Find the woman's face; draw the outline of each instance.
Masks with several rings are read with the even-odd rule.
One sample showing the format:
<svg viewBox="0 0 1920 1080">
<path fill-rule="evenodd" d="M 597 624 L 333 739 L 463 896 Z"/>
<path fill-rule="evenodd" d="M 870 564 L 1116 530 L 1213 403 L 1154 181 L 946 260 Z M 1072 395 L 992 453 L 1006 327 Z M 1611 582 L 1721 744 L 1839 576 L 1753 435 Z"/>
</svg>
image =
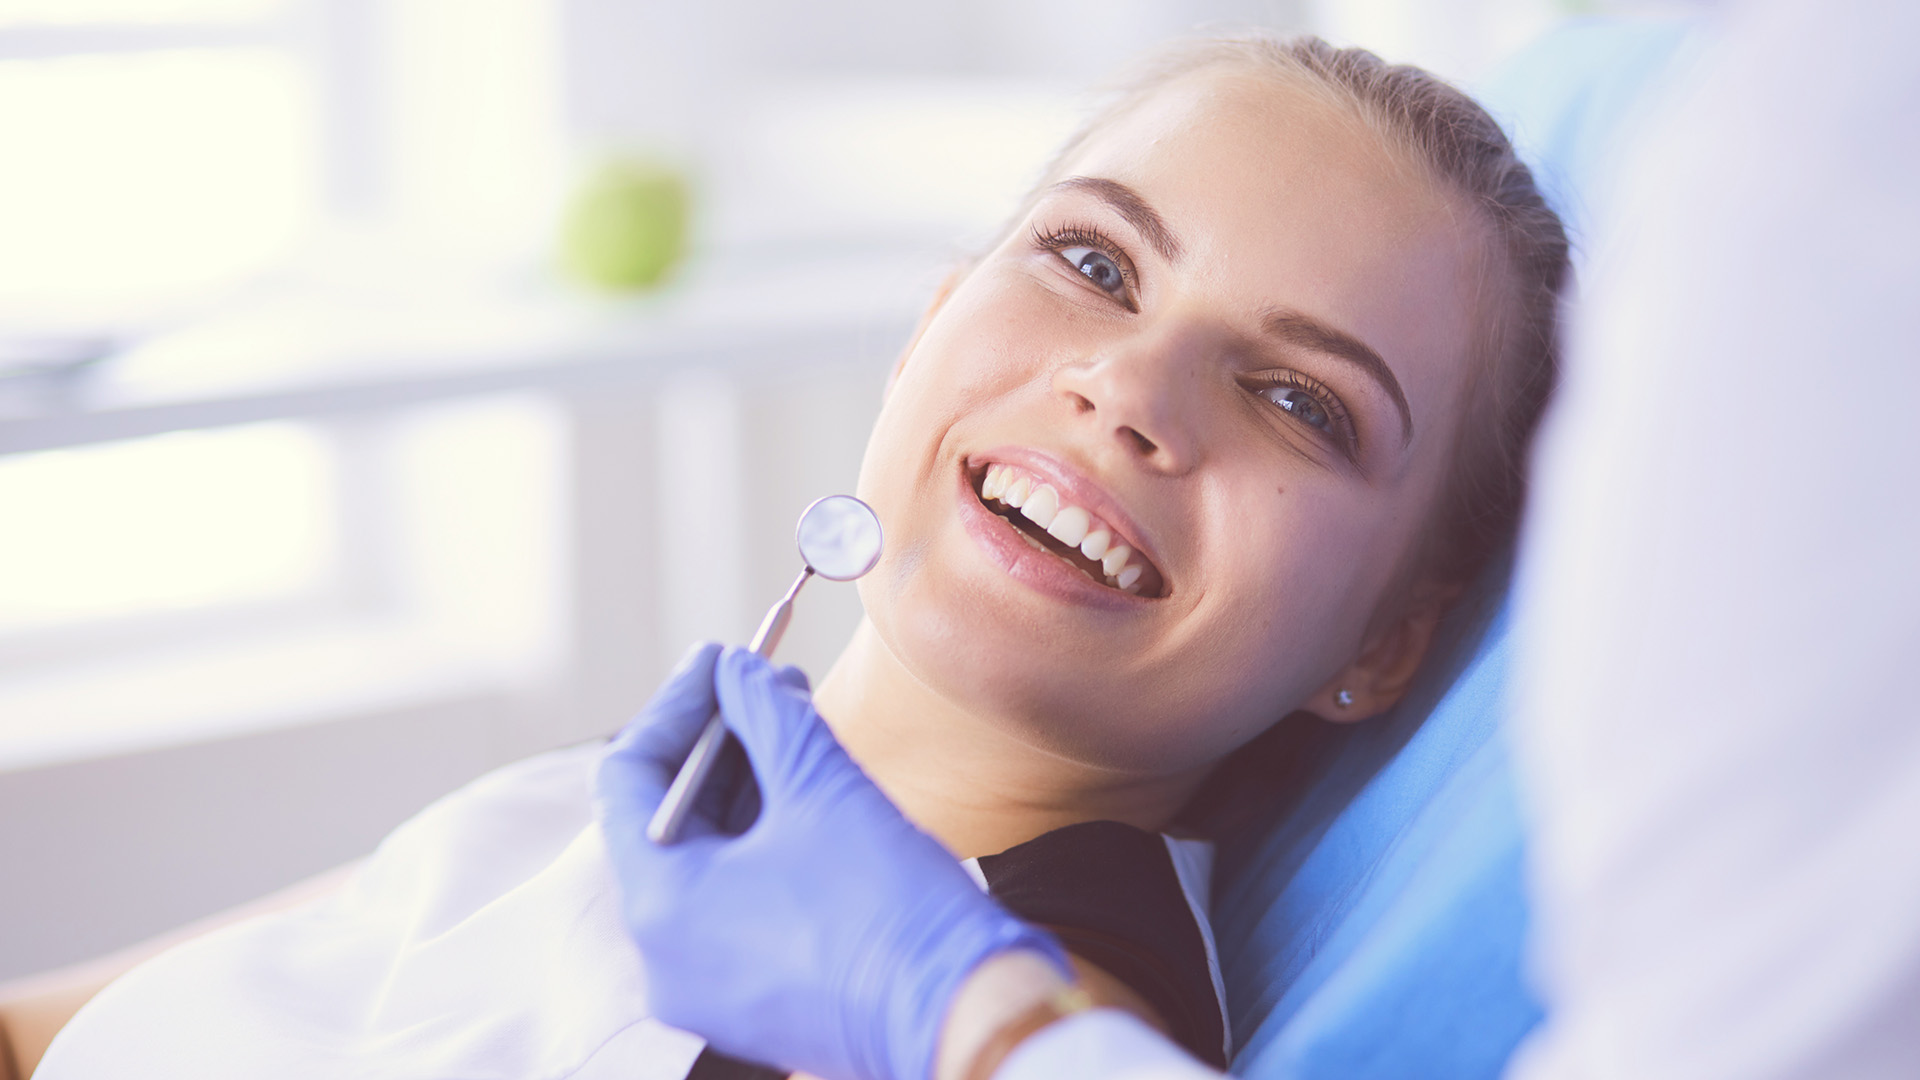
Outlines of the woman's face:
<svg viewBox="0 0 1920 1080">
<path fill-rule="evenodd" d="M 1466 212 L 1352 117 L 1272 79 L 1216 71 L 1178 79 L 1088 142 L 1028 216 L 945 296 L 906 355 L 871 438 L 859 485 L 886 527 L 889 552 L 860 590 L 879 637 L 915 677 L 963 706 L 1010 725 L 1021 738 L 1074 759 L 1129 773 L 1170 774 L 1211 763 L 1293 709 L 1311 706 L 1367 648 L 1370 622 L 1429 515 L 1449 459 L 1482 274 L 1481 234 Z"/>
</svg>

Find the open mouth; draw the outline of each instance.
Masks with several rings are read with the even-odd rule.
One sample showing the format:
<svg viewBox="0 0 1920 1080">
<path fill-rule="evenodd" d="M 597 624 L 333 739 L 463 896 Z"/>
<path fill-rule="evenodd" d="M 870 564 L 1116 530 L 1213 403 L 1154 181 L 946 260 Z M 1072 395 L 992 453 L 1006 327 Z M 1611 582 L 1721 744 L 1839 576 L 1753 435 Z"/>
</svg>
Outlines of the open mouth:
<svg viewBox="0 0 1920 1080">
<path fill-rule="evenodd" d="M 1084 508 L 1065 503 L 1057 489 L 1038 476 L 1016 466 L 995 463 L 972 476 L 975 493 L 987 509 L 1010 523 L 1032 547 L 1056 556 L 1100 585 L 1147 599 L 1164 595 L 1165 579 L 1155 566 L 1110 525 Z"/>
</svg>

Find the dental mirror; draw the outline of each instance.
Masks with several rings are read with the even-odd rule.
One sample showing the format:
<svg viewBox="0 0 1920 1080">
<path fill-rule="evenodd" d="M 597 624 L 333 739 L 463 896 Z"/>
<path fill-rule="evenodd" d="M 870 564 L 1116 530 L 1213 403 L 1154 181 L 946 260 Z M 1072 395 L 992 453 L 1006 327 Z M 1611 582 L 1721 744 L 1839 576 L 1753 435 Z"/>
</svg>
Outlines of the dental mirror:
<svg viewBox="0 0 1920 1080">
<path fill-rule="evenodd" d="M 802 514 L 796 532 L 797 545 L 807 567 L 825 579 L 842 582 L 857 579 L 872 569 L 881 554 L 882 533 L 879 522 L 871 508 L 858 498 L 845 495 L 830 495 L 815 501 Z"/>
<path fill-rule="evenodd" d="M 876 565 L 882 551 L 882 531 L 877 517 L 868 505 L 851 495 L 830 495 L 817 500 L 804 509 L 796 530 L 796 541 L 805 566 L 783 598 L 767 613 L 749 647 L 763 657 L 771 657 L 791 618 L 793 601 L 808 578 L 816 574 L 832 581 L 851 581 L 864 575 Z M 652 843 L 665 846 L 677 842 L 695 801 L 730 736 L 717 710 L 709 720 L 649 823 L 647 834 Z"/>
</svg>

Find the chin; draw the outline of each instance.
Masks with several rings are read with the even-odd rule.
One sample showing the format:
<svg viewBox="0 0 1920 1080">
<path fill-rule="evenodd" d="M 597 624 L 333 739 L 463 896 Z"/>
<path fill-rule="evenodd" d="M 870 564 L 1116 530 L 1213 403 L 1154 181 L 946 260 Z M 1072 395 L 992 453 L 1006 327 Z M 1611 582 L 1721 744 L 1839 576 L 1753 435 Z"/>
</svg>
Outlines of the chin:
<svg viewBox="0 0 1920 1080">
<path fill-rule="evenodd" d="M 1164 708 L 1147 689 L 1161 680 L 1137 677 L 1116 681 L 1113 663 L 1097 655 L 1082 636 L 1063 648 L 1058 628 L 1012 619 L 973 600 L 944 606 L 923 595 L 895 596 L 896 606 L 868 608 L 876 633 L 898 663 L 919 682 L 959 708 L 994 725 L 1026 745 L 1082 763 L 1132 774 L 1157 774 L 1206 762 L 1190 729 L 1177 718 L 1185 711 Z"/>
</svg>

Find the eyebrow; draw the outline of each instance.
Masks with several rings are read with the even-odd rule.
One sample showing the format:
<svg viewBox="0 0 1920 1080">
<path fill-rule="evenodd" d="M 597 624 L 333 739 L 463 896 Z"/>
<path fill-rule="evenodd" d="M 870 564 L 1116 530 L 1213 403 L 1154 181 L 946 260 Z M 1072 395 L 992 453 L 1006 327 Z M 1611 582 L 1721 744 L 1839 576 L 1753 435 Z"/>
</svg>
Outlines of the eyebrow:
<svg viewBox="0 0 1920 1080">
<path fill-rule="evenodd" d="M 1292 345 L 1326 354 L 1352 363 L 1373 379 L 1389 396 L 1398 410 L 1402 422 L 1403 445 L 1411 444 L 1413 425 L 1409 403 L 1393 372 L 1377 352 L 1358 339 L 1301 313 L 1287 309 L 1274 309 L 1262 319 L 1262 328 L 1269 335 Z"/>
<path fill-rule="evenodd" d="M 1178 262 L 1182 254 L 1182 246 L 1160 216 L 1134 189 L 1118 181 L 1106 178 L 1075 176 L 1053 185 L 1053 191 L 1072 190 L 1085 191 L 1104 201 L 1137 230 L 1153 249 L 1170 262 Z"/>
</svg>

